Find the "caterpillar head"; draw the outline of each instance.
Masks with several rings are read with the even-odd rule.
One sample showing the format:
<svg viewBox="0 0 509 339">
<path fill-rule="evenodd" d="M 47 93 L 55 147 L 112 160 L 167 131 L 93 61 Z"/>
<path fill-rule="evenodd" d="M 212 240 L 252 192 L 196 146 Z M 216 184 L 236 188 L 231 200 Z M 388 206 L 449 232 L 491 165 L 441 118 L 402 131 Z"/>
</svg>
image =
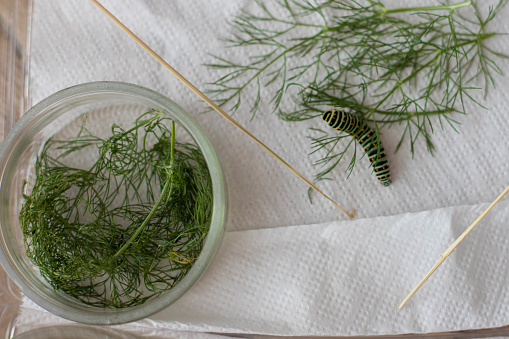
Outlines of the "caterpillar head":
<svg viewBox="0 0 509 339">
<path fill-rule="evenodd" d="M 341 118 L 344 113 L 343 111 L 339 111 L 334 109 L 335 110 L 328 110 L 322 113 L 322 119 L 328 123 L 331 126 L 335 123 L 338 118 L 338 116 L 340 120 Z"/>
</svg>

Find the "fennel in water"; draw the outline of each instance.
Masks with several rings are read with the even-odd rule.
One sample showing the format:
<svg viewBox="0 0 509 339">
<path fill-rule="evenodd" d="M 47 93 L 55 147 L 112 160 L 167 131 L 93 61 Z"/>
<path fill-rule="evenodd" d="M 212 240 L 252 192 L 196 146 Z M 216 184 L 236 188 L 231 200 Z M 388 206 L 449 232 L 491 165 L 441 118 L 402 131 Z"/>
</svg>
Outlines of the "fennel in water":
<svg viewBox="0 0 509 339">
<path fill-rule="evenodd" d="M 77 137 L 63 140 L 49 139 L 36 161 L 36 178 L 30 193 L 25 193 L 20 218 L 27 254 L 53 288 L 92 306 L 121 308 L 139 305 L 174 287 L 192 267 L 200 252 L 210 224 L 212 205 L 212 187 L 206 162 L 200 150 L 192 144 L 175 142 L 175 122 L 170 130 L 166 125 L 170 120 L 154 110 L 139 116 L 132 128 L 125 130 L 116 125 L 112 126 L 112 135 L 106 139 L 93 135 L 83 126 Z M 79 156 L 82 151 L 97 153 L 97 159 L 89 169 L 76 168 L 68 165 L 70 156 Z"/>
</svg>

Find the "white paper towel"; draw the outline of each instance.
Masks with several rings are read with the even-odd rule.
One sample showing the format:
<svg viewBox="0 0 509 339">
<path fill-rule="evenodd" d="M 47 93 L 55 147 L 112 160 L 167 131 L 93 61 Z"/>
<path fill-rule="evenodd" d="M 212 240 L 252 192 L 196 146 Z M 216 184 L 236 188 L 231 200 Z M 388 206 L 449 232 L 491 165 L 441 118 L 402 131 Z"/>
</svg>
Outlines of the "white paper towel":
<svg viewBox="0 0 509 339">
<path fill-rule="evenodd" d="M 400 311 L 396 307 L 434 264 L 443 252 L 488 205 L 453 207 L 424 212 L 357 220 L 229 233 L 211 270 L 192 291 L 166 310 L 153 317 L 154 325 L 178 329 L 275 334 L 282 335 L 367 335 L 446 331 L 486 327 L 495 327 L 509 324 L 509 288 L 508 282 L 509 230 L 506 226 L 509 218 L 509 200 L 504 200 L 466 239 L 406 306 Z"/>
<path fill-rule="evenodd" d="M 418 281 L 450 243 L 481 212 L 481 208 L 447 207 L 477 204 L 493 200 L 508 182 L 509 135 L 508 102 L 505 89 L 509 83 L 509 78 L 497 79 L 497 91 L 491 91 L 485 103 L 491 110 L 485 111 L 473 105 L 467 106 L 469 115 L 455 117 L 462 123 L 459 135 L 451 130 L 437 131 L 433 141 L 437 149 L 435 157 L 428 155 L 422 143 L 412 161 L 407 143 L 394 154 L 401 130 L 396 127 L 383 131 L 384 146 L 389 156 L 393 185 L 383 188 L 372 174 L 367 159 L 361 159 L 349 180 L 345 182 L 346 163 L 333 174 L 335 181 L 320 183 L 320 187 L 346 208 L 356 207 L 358 220 L 326 223 L 333 219 L 345 219 L 333 206 L 317 196 L 312 206 L 307 199 L 307 187 L 256 145 L 214 113 L 201 115 L 204 105 L 95 8 L 91 3 L 76 0 L 60 1 L 37 1 L 35 5 L 32 58 L 32 92 L 34 103 L 60 89 L 87 81 L 112 80 L 136 83 L 163 93 L 177 102 L 198 119 L 218 152 L 228 179 L 231 214 L 229 230 L 217 261 L 204 279 L 174 306 L 157 316 L 150 326 L 180 329 L 282 334 L 325 334 L 334 335 L 421 332 L 507 325 L 506 253 L 509 249 L 505 232 L 506 203 L 449 260 L 437 277 L 433 277 L 408 308 L 398 313 L 394 307 Z M 250 1 L 176 1 L 106 0 L 102 3 L 201 90 L 221 74 L 201 65 L 213 61 L 206 53 L 225 54 L 224 44 L 218 38 L 229 36 L 227 20 L 255 5 Z M 324 123 L 319 121 L 291 124 L 278 120 L 267 103 L 262 103 L 259 115 L 250 123 L 250 114 L 240 112 L 234 117 L 307 177 L 317 172 L 307 154 L 310 150 L 306 129 Z M 495 31 L 508 32 L 509 21 L 503 19 L 509 12 L 507 7 L 492 26 Z M 509 51 L 506 37 L 499 37 L 494 48 L 504 53 Z M 402 0 L 386 3 L 392 8 L 423 3 Z M 505 61 L 497 64 L 506 72 L 509 68 Z"/>
<path fill-rule="evenodd" d="M 434 264 L 441 254 L 488 205 L 450 207 L 431 211 L 348 221 L 338 221 L 314 225 L 306 225 L 232 232 L 227 233 L 218 255 L 209 271 L 191 290 L 175 303 L 160 313 L 128 326 L 156 330 L 168 329 L 183 331 L 272 334 L 277 335 L 372 335 L 450 331 L 465 329 L 497 327 L 509 324 L 509 228 L 505 227 L 509 218 L 509 199 L 498 204 L 460 245 L 406 306 L 400 311 L 396 307 Z M 59 317 L 47 315 L 43 322 L 55 323 Z M 33 323 L 34 317 L 28 318 L 22 314 L 20 322 Z M 33 303 L 24 302 L 24 312 L 34 307 Z"/>
</svg>

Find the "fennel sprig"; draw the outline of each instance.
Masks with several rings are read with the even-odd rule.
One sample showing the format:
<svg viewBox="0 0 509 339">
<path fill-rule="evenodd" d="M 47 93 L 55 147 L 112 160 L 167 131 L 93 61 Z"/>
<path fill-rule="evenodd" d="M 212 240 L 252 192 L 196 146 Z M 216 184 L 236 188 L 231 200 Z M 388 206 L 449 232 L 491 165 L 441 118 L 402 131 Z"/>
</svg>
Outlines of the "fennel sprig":
<svg viewBox="0 0 509 339">
<path fill-rule="evenodd" d="M 234 112 L 239 110 L 247 93 L 254 91 L 256 96 L 250 107 L 251 115 L 255 115 L 264 94 L 270 90 L 273 110 L 285 121 L 302 121 L 317 118 L 325 109 L 340 108 L 358 114 L 372 126 L 379 140 L 382 127 L 400 125 L 401 134 L 396 150 L 407 140 L 413 157 L 419 140 L 423 139 L 428 151 L 433 154 L 434 148 L 431 138 L 437 124 L 442 128 L 449 126 L 457 132 L 457 114 L 467 114 L 466 101 L 472 101 L 482 107 L 475 90 L 485 94 L 495 83 L 495 75 L 503 75 L 494 59 L 508 57 L 488 47 L 487 41 L 501 34 L 488 31 L 487 27 L 508 0 L 501 0 L 483 17 L 476 1 L 466 1 L 429 6 L 388 9 L 381 1 L 333 0 L 318 2 L 307 0 L 281 0 L 277 1 L 258 1 L 252 13 L 244 12 L 232 21 L 232 37 L 227 40 L 232 48 L 249 48 L 258 52 L 244 62 L 235 62 L 220 56 L 214 56 L 216 62 L 207 65 L 225 73 L 214 82 L 210 90 L 220 104 L 228 106 Z M 350 137 L 322 128 L 322 122 L 317 122 L 316 128 L 312 128 L 312 153 L 319 152 L 321 157 L 316 164 L 324 167 L 314 178 L 323 180 L 348 153 L 352 156 L 346 171 L 351 172 L 356 162 L 356 145 Z M 295 104 L 293 110 L 289 110 L 292 98 Z M 347 152 L 353 146 L 353 152 Z"/>
</svg>

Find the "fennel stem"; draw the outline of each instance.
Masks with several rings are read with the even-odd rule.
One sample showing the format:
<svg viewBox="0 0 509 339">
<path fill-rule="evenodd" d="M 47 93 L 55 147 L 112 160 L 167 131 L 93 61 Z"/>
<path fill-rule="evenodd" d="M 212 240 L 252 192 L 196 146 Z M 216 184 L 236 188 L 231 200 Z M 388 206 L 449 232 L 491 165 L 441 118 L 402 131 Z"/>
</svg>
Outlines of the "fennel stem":
<svg viewBox="0 0 509 339">
<path fill-rule="evenodd" d="M 158 207 L 163 200 L 166 195 L 166 192 L 170 189 L 167 199 L 171 198 L 172 189 L 172 185 L 173 177 L 172 177 L 175 159 L 175 123 L 176 122 L 172 121 L 171 147 L 171 156 L 169 168 L 166 181 L 164 186 L 158 198 L 153 207 L 143 222 L 138 228 L 112 258 L 114 260 L 124 252 L 131 244 L 143 230 L 148 223 L 153 217 Z"/>
</svg>

